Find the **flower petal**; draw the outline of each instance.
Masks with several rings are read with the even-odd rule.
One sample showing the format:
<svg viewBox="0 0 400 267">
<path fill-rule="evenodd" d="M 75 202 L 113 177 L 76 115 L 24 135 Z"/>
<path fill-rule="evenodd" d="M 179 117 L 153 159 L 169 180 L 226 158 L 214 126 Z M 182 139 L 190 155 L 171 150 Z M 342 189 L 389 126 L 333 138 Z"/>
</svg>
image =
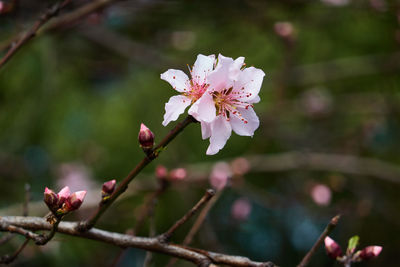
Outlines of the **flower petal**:
<svg viewBox="0 0 400 267">
<path fill-rule="evenodd" d="M 229 78 L 233 80 L 237 80 L 241 72 L 241 69 L 244 63 L 244 57 L 240 57 L 235 60 L 234 61 L 231 65 L 229 69 Z"/>
<path fill-rule="evenodd" d="M 215 60 L 215 56 L 213 55 L 207 56 L 200 54 L 199 54 L 195 63 L 192 69 L 192 79 L 198 84 L 203 84 L 207 82 L 207 77 L 209 73 L 213 70 Z"/>
<path fill-rule="evenodd" d="M 249 67 L 240 72 L 238 79 L 235 83 L 234 86 L 233 91 L 242 91 L 240 92 L 244 94 L 244 97 L 240 99 L 242 100 L 241 101 L 252 103 L 253 98 L 256 102 L 258 100 L 257 96 L 260 90 L 265 74 L 262 70 L 253 67 Z"/>
<path fill-rule="evenodd" d="M 210 144 L 207 150 L 206 154 L 209 155 L 213 155 L 215 154 L 224 147 L 231 134 L 232 129 L 230 124 L 226 119 L 225 117 L 221 116 L 217 116 L 215 120 L 212 122 L 211 127 L 211 131 Z"/>
<path fill-rule="evenodd" d="M 231 125 L 234 132 L 239 135 L 244 136 L 253 136 L 254 132 L 259 126 L 259 120 L 253 108 L 249 107 L 248 109 L 242 108 L 237 108 L 238 113 L 237 114 L 241 113 L 241 117 L 239 116 L 232 115 L 230 118 Z"/>
<path fill-rule="evenodd" d="M 202 138 L 203 140 L 209 138 L 211 135 L 211 123 L 201 122 L 201 128 Z"/>
<path fill-rule="evenodd" d="M 192 105 L 193 106 L 189 109 L 188 113 L 193 116 L 196 120 L 203 122 L 210 122 L 214 120 L 216 116 L 216 110 L 212 95 L 210 93 L 206 92 Z"/>
<path fill-rule="evenodd" d="M 186 107 L 190 105 L 191 104 L 191 100 L 185 96 L 181 95 L 176 95 L 178 96 L 172 96 L 166 104 L 165 107 L 164 121 L 161 123 L 165 126 L 171 121 L 175 121 L 179 116 L 181 114 L 185 111 Z"/>
<path fill-rule="evenodd" d="M 160 77 L 164 80 L 168 82 L 176 91 L 181 92 L 185 91 L 188 86 L 189 80 L 188 76 L 182 71 L 180 70 L 170 69 L 163 73 L 162 73 Z"/>
<path fill-rule="evenodd" d="M 234 59 L 227 57 L 225 57 L 220 54 L 218 57 L 218 62 L 216 67 L 214 71 L 209 74 L 208 79 L 210 85 L 210 89 L 212 90 L 219 91 L 232 87 L 233 83 L 233 81 L 229 78 L 230 74 L 229 72 L 232 64 L 234 63 Z"/>
</svg>

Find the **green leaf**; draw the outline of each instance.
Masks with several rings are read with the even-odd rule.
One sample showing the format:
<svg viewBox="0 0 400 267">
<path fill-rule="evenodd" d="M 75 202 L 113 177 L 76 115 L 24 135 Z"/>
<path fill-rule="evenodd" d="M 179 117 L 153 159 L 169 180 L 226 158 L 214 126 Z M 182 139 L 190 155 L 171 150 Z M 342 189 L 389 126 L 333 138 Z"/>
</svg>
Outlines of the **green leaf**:
<svg viewBox="0 0 400 267">
<path fill-rule="evenodd" d="M 356 236 L 351 237 L 349 240 L 348 244 L 347 253 L 353 253 L 358 245 L 359 241 L 359 236 L 356 235 Z"/>
</svg>

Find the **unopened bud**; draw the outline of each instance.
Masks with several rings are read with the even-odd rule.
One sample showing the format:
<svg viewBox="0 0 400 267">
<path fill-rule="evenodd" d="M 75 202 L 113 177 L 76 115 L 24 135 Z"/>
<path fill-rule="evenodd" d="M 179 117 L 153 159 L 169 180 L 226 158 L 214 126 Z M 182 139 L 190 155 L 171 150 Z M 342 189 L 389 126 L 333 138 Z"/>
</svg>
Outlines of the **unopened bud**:
<svg viewBox="0 0 400 267">
<path fill-rule="evenodd" d="M 147 153 L 147 151 L 151 150 L 151 149 L 154 145 L 154 135 L 149 128 L 147 128 L 142 122 L 140 129 L 138 137 L 139 143 L 143 150 Z"/>
<path fill-rule="evenodd" d="M 289 22 L 276 22 L 274 25 L 274 29 L 276 34 L 281 37 L 285 39 L 292 39 L 293 37 L 294 30 L 293 25 Z"/>
<path fill-rule="evenodd" d="M 171 170 L 170 174 L 169 176 L 171 180 L 182 180 L 186 177 L 187 173 L 186 169 L 182 168 L 179 168 Z"/>
<path fill-rule="evenodd" d="M 332 239 L 328 236 L 327 236 L 324 241 L 327 254 L 328 254 L 328 256 L 334 259 L 335 259 L 340 256 L 342 256 L 342 251 L 340 246 Z"/>
<path fill-rule="evenodd" d="M 382 247 L 380 246 L 368 246 L 363 249 L 359 255 L 360 258 L 364 260 L 369 260 L 373 258 L 375 258 L 381 253 L 382 249 Z"/>
<path fill-rule="evenodd" d="M 58 199 L 59 201 L 57 194 L 51 190 L 46 187 L 44 193 L 44 201 L 51 211 L 55 211 L 58 207 Z"/>
<path fill-rule="evenodd" d="M 158 165 L 156 168 L 155 173 L 156 177 L 160 179 L 164 179 L 167 178 L 168 172 L 167 168 L 166 167 L 162 165 Z"/>
<path fill-rule="evenodd" d="M 79 191 L 72 194 L 66 199 L 65 204 L 65 211 L 68 212 L 75 210 L 79 208 L 83 202 L 84 198 L 86 194 L 86 191 Z"/>
<path fill-rule="evenodd" d="M 57 195 L 58 199 L 58 205 L 61 206 L 70 195 L 70 190 L 68 186 L 65 186 L 65 187 L 61 189 Z"/>
<path fill-rule="evenodd" d="M 116 180 L 114 179 L 107 182 L 103 183 L 102 190 L 102 196 L 103 198 L 108 196 L 112 194 L 114 192 L 116 184 Z"/>
</svg>

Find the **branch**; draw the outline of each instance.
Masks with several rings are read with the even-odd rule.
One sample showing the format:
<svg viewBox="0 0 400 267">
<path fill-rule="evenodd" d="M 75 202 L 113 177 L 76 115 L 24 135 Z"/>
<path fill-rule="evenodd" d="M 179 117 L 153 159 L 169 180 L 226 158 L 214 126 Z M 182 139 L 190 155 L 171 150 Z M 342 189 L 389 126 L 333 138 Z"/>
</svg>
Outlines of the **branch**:
<svg viewBox="0 0 400 267">
<path fill-rule="evenodd" d="M 0 70 L 11 58 L 11 57 L 15 55 L 19 49 L 27 43 L 33 38 L 34 38 L 36 34 L 43 25 L 48 22 L 51 18 L 55 17 L 59 13 L 61 9 L 65 7 L 72 0 L 65 0 L 62 2 L 60 2 L 56 4 L 52 7 L 47 10 L 34 24 L 32 28 L 20 39 L 19 40 L 15 45 L 11 46 L 11 47 L 0 61 Z"/>
<path fill-rule="evenodd" d="M 80 231 L 86 231 L 91 228 L 95 225 L 102 215 L 121 194 L 127 189 L 130 182 L 152 161 L 159 156 L 159 155 L 172 140 L 186 127 L 190 124 L 197 121 L 191 116 L 188 116 L 181 122 L 169 133 L 164 138 L 152 151 L 149 155 L 143 158 L 141 162 L 137 165 L 119 185 L 107 201 L 100 203 L 99 207 L 93 215 L 86 221 L 81 222 L 78 227 Z"/>
<path fill-rule="evenodd" d="M 300 263 L 297 267 L 306 267 L 309 262 L 311 258 L 318 248 L 324 241 L 325 237 L 329 235 L 337 225 L 340 218 L 340 215 L 336 215 L 338 216 L 333 217 L 320 236 L 313 246 L 309 251 L 304 257 Z"/>
<path fill-rule="evenodd" d="M 169 243 L 162 243 L 157 237 L 151 238 L 143 237 L 139 237 L 123 234 L 111 232 L 93 228 L 85 232 L 81 232 L 77 230 L 78 222 L 61 222 L 58 227 L 57 231 L 64 234 L 95 240 L 111 244 L 116 246 L 129 247 L 133 247 L 155 252 L 169 255 L 187 260 L 196 264 L 200 264 L 203 262 L 207 262 L 217 264 L 223 264 L 231 266 L 245 267 L 272 267 L 276 265 L 271 262 L 256 262 L 244 257 L 227 255 L 193 248 Z M 0 231 L 9 231 L 2 226 L 7 225 L 12 225 L 15 227 L 20 227 L 31 230 L 51 230 L 51 225 L 43 218 L 35 217 L 9 216 L 0 217 Z"/>
<path fill-rule="evenodd" d="M 22 245 L 15 251 L 13 255 L 5 255 L 0 258 L 0 263 L 3 264 L 9 264 L 14 261 L 23 250 L 26 246 L 28 243 L 30 239 L 26 239 Z"/>
</svg>

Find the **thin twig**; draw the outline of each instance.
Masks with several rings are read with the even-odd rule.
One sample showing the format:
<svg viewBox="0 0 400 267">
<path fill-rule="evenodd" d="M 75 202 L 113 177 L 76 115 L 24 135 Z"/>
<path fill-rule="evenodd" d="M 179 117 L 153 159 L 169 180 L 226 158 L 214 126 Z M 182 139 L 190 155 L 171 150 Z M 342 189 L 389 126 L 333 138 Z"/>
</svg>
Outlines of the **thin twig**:
<svg viewBox="0 0 400 267">
<path fill-rule="evenodd" d="M 340 218 L 340 215 L 336 215 L 338 216 L 333 217 L 320 236 L 313 246 L 309 251 L 304 257 L 300 263 L 297 267 L 306 267 L 309 262 L 311 258 L 318 248 L 324 241 L 325 237 L 329 235 L 337 225 Z"/>
<path fill-rule="evenodd" d="M 11 46 L 10 48 L 4 56 L 0 61 L 0 69 L 16 54 L 19 49 L 27 43 L 33 38 L 34 38 L 39 29 L 52 18 L 56 16 L 60 11 L 63 8 L 72 0 L 65 0 L 62 2 L 60 2 L 56 4 L 52 7 L 50 8 L 42 15 L 40 17 L 34 24 L 30 30 L 25 34 L 23 36 L 16 44 Z"/>
<path fill-rule="evenodd" d="M 31 239 L 26 239 L 22 245 L 15 251 L 13 255 L 5 255 L 0 258 L 0 263 L 3 264 L 9 264 L 14 261 L 23 250 L 26 246 L 30 240 Z"/>
<path fill-rule="evenodd" d="M 172 140 L 186 127 L 190 124 L 197 121 L 191 116 L 188 116 L 181 122 L 169 133 L 164 138 L 153 150 L 149 156 L 145 156 L 142 160 L 128 175 L 119 185 L 107 201 L 100 204 L 99 207 L 87 221 L 84 221 L 79 224 L 78 229 L 81 231 L 86 231 L 91 228 L 95 225 L 102 215 L 121 194 L 125 192 L 128 187 L 129 183 L 152 161 L 159 156 L 159 155 Z"/>
<path fill-rule="evenodd" d="M 223 190 L 219 190 L 215 195 L 206 205 L 202 210 L 196 220 L 189 232 L 182 243 L 182 245 L 186 246 L 191 244 L 193 238 L 199 230 L 200 228 L 203 224 L 209 212 L 214 205 L 220 197 L 222 194 Z M 166 267 L 171 267 L 176 263 L 177 259 L 178 258 L 171 258 Z"/>
<path fill-rule="evenodd" d="M 176 230 L 187 221 L 200 209 L 212 198 L 215 194 L 214 190 L 210 189 L 208 189 L 205 194 L 195 206 L 189 211 L 171 227 L 166 232 L 159 236 L 159 239 L 163 242 L 167 242 L 171 237 Z"/>
<path fill-rule="evenodd" d="M 76 229 L 79 222 L 61 222 L 58 227 L 57 231 L 69 235 L 100 241 L 122 247 L 133 247 L 164 254 L 184 259 L 193 263 L 198 264 L 204 261 L 210 261 L 215 264 L 243 267 L 272 267 L 276 265 L 271 262 L 256 262 L 241 256 L 235 256 L 212 252 L 184 246 L 178 245 L 171 243 L 166 243 L 160 242 L 159 238 L 155 237 L 151 238 L 139 237 L 101 230 L 96 228 L 93 228 L 85 232 L 81 232 Z M 13 225 L 16 227 L 20 227 L 34 231 L 37 230 L 51 230 L 51 226 L 44 218 L 36 217 L 8 216 L 0 217 L 0 231 L 9 231 L 3 226 L 8 225 Z"/>
</svg>

